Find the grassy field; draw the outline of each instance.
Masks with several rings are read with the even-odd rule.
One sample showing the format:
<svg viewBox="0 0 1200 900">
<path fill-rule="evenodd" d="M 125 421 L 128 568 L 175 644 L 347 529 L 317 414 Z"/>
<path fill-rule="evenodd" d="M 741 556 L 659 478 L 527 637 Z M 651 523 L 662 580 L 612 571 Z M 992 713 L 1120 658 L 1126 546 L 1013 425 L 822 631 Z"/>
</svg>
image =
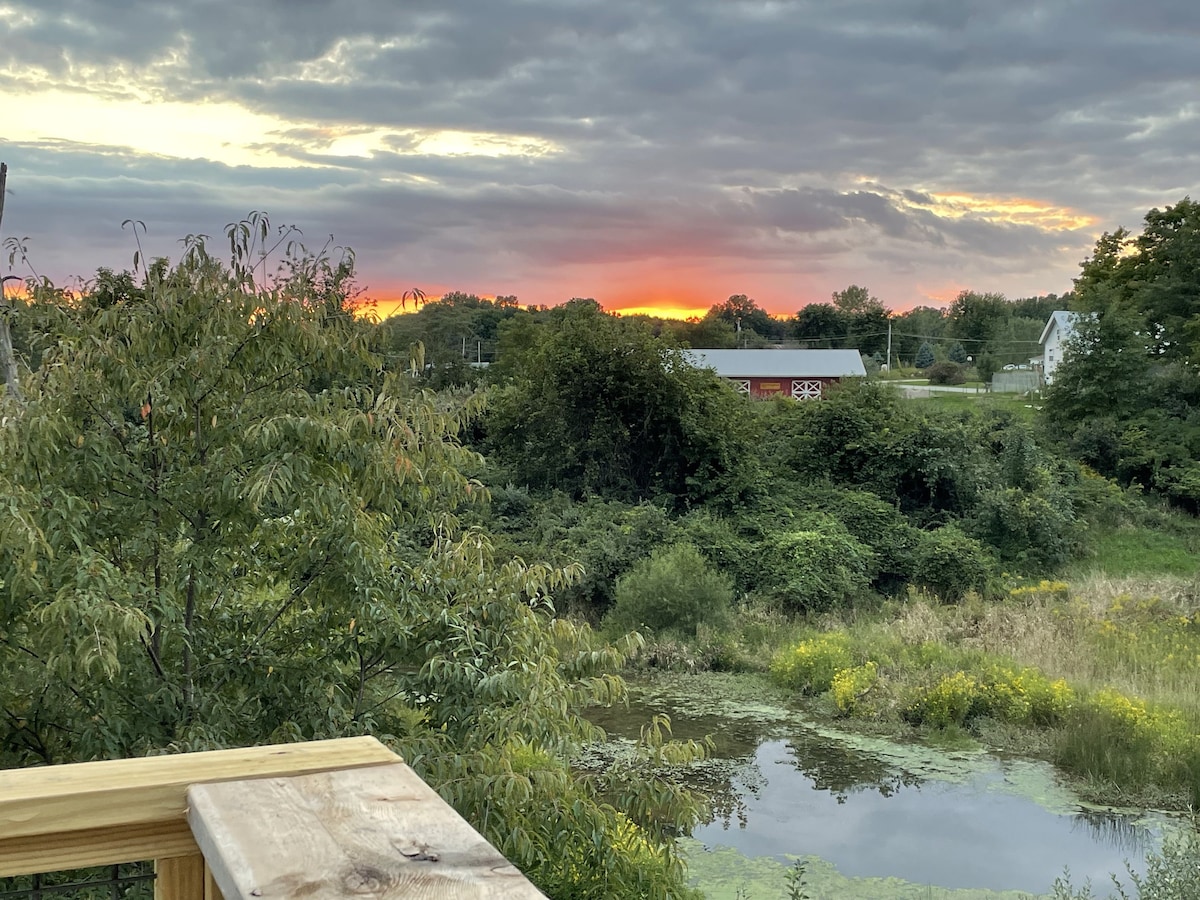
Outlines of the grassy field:
<svg viewBox="0 0 1200 900">
<path fill-rule="evenodd" d="M 991 393 L 936 393 L 927 398 L 909 398 L 909 403 L 927 405 L 934 409 L 954 411 L 986 411 L 993 410 L 1010 412 L 1024 421 L 1033 422 L 1036 416 L 1037 408 L 1031 401 L 1017 394 Z"/>
<path fill-rule="evenodd" d="M 1094 530 L 1088 537 L 1088 554 L 1072 565 L 1065 576 L 1069 582 L 1105 574 L 1114 577 L 1128 577 L 1140 575 L 1164 575 L 1177 578 L 1194 578 L 1200 574 L 1200 524 L 1175 516 L 1171 530 L 1152 530 L 1127 526 Z"/>
</svg>

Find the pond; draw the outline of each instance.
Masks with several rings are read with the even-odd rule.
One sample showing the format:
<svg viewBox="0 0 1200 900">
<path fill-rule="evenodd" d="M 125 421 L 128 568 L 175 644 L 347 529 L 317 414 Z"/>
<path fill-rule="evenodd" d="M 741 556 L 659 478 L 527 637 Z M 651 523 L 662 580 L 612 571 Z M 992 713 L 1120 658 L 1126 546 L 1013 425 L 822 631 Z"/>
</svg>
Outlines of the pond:
<svg viewBox="0 0 1200 900">
<path fill-rule="evenodd" d="M 1165 817 L 1085 806 L 1058 782 L 1051 767 L 1041 762 L 995 756 L 973 748 L 947 750 L 850 734 L 817 723 L 760 677 L 705 674 L 667 677 L 631 684 L 630 708 L 599 710 L 589 715 L 617 741 L 634 739 L 651 714 L 669 714 L 676 738 L 713 738 L 711 758 L 689 769 L 685 780 L 712 799 L 713 817 L 682 842 L 695 883 L 711 898 L 779 897 L 787 870 L 797 859 L 805 861 L 807 893 L 820 898 L 1010 898 L 1048 893 L 1067 867 L 1076 886 L 1090 877 L 1102 898 L 1111 883 L 1108 873 L 1125 873 L 1127 862 L 1139 870 L 1146 850 L 1158 846 Z"/>
</svg>

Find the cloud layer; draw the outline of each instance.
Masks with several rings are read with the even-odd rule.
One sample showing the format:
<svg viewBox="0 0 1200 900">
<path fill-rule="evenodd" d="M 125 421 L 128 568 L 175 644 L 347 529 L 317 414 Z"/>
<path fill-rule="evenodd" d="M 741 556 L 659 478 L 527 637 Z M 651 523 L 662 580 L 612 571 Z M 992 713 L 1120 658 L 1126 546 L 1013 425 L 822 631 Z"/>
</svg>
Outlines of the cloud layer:
<svg viewBox="0 0 1200 900">
<path fill-rule="evenodd" d="M 30 257 L 57 279 L 123 263 L 133 250 L 124 218 L 144 220 L 151 252 L 178 254 L 173 240 L 193 231 L 213 234 L 254 208 L 301 227 L 317 246 L 329 232 L 357 250 L 364 281 L 379 295 L 414 286 L 518 294 L 524 302 L 550 303 L 585 294 L 612 306 L 658 303 L 703 307 L 740 291 L 783 313 L 856 282 L 897 308 L 947 298 L 962 286 L 1021 295 L 1064 290 L 1101 229 L 1137 225 L 1147 208 L 1173 203 L 1192 190 L 1200 154 L 1200 9 L 1190 0 L 1152 0 L 1137 6 L 1099 0 L 888 0 L 737 1 L 733 0 L 513 0 L 453 4 L 361 0 L 177 3 L 118 0 L 0 0 L 0 87 L 8 107 L 0 155 L 12 169 L 3 231 L 30 237 Z"/>
</svg>

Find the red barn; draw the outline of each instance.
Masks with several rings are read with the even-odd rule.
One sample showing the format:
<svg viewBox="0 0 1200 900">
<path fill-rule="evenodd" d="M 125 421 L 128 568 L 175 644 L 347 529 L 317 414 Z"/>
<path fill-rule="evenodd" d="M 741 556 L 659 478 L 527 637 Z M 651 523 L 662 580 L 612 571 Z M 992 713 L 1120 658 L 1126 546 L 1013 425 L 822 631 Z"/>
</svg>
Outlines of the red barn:
<svg viewBox="0 0 1200 900">
<path fill-rule="evenodd" d="M 858 350 L 832 350 L 816 349 L 794 350 L 771 349 L 757 350 L 685 350 L 690 361 L 697 367 L 713 369 L 718 375 L 731 381 L 741 392 L 754 397 L 781 395 L 799 400 L 819 400 L 829 385 L 850 377 L 866 377 L 866 371 Z"/>
</svg>

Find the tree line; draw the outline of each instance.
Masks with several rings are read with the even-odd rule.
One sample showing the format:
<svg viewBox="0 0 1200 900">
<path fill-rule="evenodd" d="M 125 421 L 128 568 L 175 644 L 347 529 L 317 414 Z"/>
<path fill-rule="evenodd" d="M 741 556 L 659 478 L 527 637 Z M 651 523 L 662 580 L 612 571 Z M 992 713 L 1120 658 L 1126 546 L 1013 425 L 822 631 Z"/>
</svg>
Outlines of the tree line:
<svg viewBox="0 0 1200 900">
<path fill-rule="evenodd" d="M 925 368 L 937 362 L 971 363 L 985 380 L 1004 366 L 1026 364 L 1039 353 L 1039 337 L 1052 311 L 1070 308 L 1071 295 L 1046 295 L 1009 301 L 1002 294 L 961 291 L 946 309 L 921 306 L 902 313 L 891 312 L 867 288 L 855 284 L 833 294 L 829 302 L 808 304 L 791 317 L 772 316 L 746 295 L 740 293 L 712 306 L 704 316 L 683 321 L 642 315 L 627 317 L 644 321 L 656 336 L 696 349 L 724 349 L 787 346 L 818 349 L 857 349 L 872 370 L 887 364 L 889 329 L 891 334 L 892 365 Z M 382 323 L 393 345 L 401 348 L 419 339 L 427 349 L 429 363 L 436 365 L 441 382 L 469 382 L 477 376 L 470 363 L 493 362 L 499 359 L 502 328 L 513 319 L 551 317 L 554 307 L 522 307 L 514 295 L 493 300 L 454 290 L 417 308 L 415 313 L 395 316 Z"/>
</svg>

